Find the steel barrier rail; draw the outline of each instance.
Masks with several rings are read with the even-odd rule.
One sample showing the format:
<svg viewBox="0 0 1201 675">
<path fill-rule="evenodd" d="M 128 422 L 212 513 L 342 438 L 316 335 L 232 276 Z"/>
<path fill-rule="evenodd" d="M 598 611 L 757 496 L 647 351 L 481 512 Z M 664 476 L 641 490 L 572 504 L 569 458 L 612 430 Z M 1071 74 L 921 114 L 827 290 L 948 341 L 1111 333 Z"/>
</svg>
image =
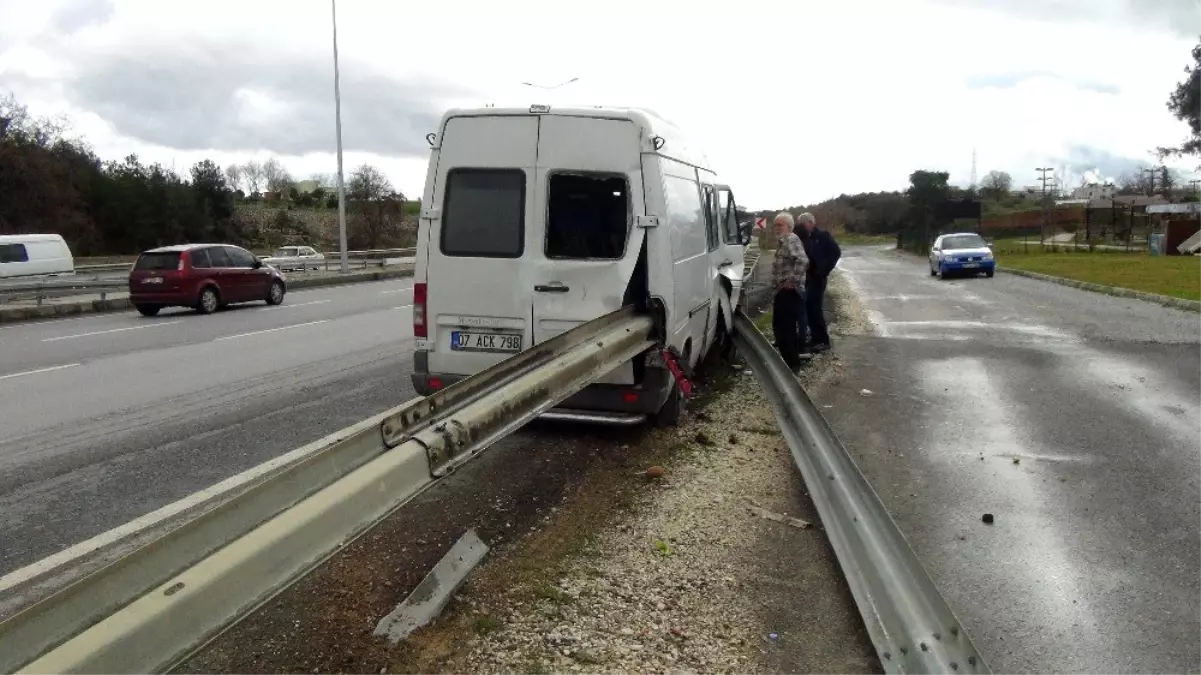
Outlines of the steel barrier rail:
<svg viewBox="0 0 1201 675">
<path fill-rule="evenodd" d="M 407 248 L 378 249 L 347 251 L 348 257 L 354 257 L 363 258 L 413 255 L 416 250 L 415 246 Z M 135 262 L 78 265 L 74 267 L 76 274 L 85 273 L 130 270 Z M 322 253 L 326 256 L 341 256 L 340 251 Z"/>
<path fill-rule="evenodd" d="M 155 542 L 0 623 L 0 650 L 7 670 L 20 666 L 20 672 L 149 672 L 167 668 L 311 569 L 363 532 L 497 440 L 626 361 L 651 348 L 652 321 L 628 308 L 578 327 L 427 398 L 418 399 L 348 429 L 326 449 L 269 478 L 249 492 L 192 521 Z M 233 538 L 219 536 L 224 521 L 233 521 L 248 510 L 268 511 L 283 506 L 262 523 L 244 523 Z M 331 480 L 319 485 L 318 465 L 334 470 Z M 358 457 L 361 461 L 341 467 L 338 457 Z M 101 610 L 90 607 L 89 599 L 107 603 Z"/>
<path fill-rule="evenodd" d="M 758 379 L 773 408 L 777 420 L 816 507 L 885 672 L 890 673 L 985 673 L 990 672 L 952 611 L 866 479 L 788 367 L 751 321 L 741 312 L 736 316 L 734 343 Z"/>
</svg>

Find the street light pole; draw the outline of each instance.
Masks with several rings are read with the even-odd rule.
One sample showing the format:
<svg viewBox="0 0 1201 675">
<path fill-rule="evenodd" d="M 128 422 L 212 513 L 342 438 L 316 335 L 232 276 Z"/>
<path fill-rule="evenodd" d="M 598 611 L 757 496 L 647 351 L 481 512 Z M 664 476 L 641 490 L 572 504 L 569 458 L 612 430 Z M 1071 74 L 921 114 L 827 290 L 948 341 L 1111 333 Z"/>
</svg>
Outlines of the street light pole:
<svg viewBox="0 0 1201 675">
<path fill-rule="evenodd" d="M 347 247 L 347 236 L 345 210 L 345 193 L 343 167 L 343 155 L 340 104 L 340 82 L 338 60 L 336 17 L 336 0 L 331 0 L 331 4 L 333 24 L 333 49 L 336 127 L 337 161 L 338 214 L 340 256 L 341 270 L 343 274 L 348 273 L 349 269 Z"/>
</svg>

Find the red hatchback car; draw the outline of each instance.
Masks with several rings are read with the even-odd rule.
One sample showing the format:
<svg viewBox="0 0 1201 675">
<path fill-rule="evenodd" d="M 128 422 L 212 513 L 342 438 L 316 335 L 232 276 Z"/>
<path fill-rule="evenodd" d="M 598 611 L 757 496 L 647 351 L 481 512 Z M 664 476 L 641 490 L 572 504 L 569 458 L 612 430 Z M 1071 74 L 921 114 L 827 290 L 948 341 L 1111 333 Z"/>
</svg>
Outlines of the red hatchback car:
<svg viewBox="0 0 1201 675">
<path fill-rule="evenodd" d="M 146 251 L 139 256 L 130 273 L 130 299 L 139 312 L 146 316 L 154 316 L 165 306 L 181 306 L 192 307 L 202 314 L 209 314 L 228 304 L 257 301 L 264 301 L 271 305 L 281 305 L 287 289 L 285 280 L 278 270 L 261 262 L 254 254 L 238 246 L 211 244 L 188 244 L 162 247 Z"/>
</svg>

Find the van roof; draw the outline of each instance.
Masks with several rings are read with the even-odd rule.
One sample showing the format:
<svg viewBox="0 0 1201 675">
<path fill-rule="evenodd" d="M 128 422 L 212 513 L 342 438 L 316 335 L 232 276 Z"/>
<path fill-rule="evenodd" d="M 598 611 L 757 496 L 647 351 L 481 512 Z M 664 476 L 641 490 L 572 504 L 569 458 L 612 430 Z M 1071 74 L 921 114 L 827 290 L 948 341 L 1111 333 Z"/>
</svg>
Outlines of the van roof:
<svg viewBox="0 0 1201 675">
<path fill-rule="evenodd" d="M 12 235 L 0 235 L 0 243 L 38 242 L 47 241 L 63 241 L 62 235 L 57 234 L 16 234 Z"/>
<path fill-rule="evenodd" d="M 532 113 L 533 105 L 528 108 L 502 107 L 458 108 L 449 110 L 445 113 L 439 125 L 439 132 L 443 131 L 448 120 L 455 117 L 555 115 L 575 117 L 628 120 L 635 124 L 650 138 L 657 136 L 663 138 L 664 142 L 657 154 L 712 171 L 707 155 L 688 141 L 687 137 L 679 127 L 649 109 L 634 107 L 602 106 L 557 108 L 553 106 L 538 106 L 544 111 Z"/>
</svg>

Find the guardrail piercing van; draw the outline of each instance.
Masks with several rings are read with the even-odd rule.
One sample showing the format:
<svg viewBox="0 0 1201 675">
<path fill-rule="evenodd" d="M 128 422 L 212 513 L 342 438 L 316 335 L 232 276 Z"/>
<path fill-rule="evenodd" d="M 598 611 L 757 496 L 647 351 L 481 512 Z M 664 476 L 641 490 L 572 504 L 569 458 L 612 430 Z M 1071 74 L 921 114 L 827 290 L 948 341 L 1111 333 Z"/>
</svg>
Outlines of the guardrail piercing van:
<svg viewBox="0 0 1201 675">
<path fill-rule="evenodd" d="M 437 133 L 428 135 L 431 151 L 418 234 L 413 314 L 416 343 L 413 383 L 419 394 L 428 394 L 579 325 L 634 303 L 653 313 L 661 341 L 690 369 L 712 348 L 728 339 L 742 286 L 743 252 L 751 233 L 738 222 L 733 194 L 719 181 L 708 160 L 674 126 L 646 110 L 609 108 L 554 109 L 538 105 L 525 109 L 484 108 L 451 110 L 444 115 Z M 627 363 L 546 413 L 542 417 L 635 425 L 649 416 L 664 424 L 677 423 L 684 397 L 659 353 L 651 353 Z"/>
</svg>

